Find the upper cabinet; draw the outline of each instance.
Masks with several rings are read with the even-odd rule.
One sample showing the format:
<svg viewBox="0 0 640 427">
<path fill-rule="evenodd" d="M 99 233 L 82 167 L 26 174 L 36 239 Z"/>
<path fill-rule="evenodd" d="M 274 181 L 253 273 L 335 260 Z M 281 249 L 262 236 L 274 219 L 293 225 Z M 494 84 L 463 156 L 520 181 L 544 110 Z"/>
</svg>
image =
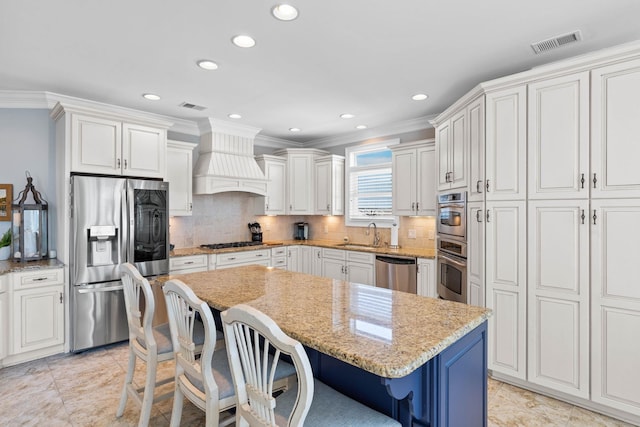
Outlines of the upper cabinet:
<svg viewBox="0 0 640 427">
<path fill-rule="evenodd" d="M 534 82 L 528 85 L 528 199 L 562 199 L 585 198 L 589 195 L 589 73 L 585 72 Z"/>
<path fill-rule="evenodd" d="M 466 108 L 467 112 L 469 146 L 469 182 L 468 201 L 483 201 L 485 189 L 485 96 L 480 96 L 471 102 Z"/>
<path fill-rule="evenodd" d="M 344 156 L 332 155 L 320 157 L 315 158 L 315 213 L 321 215 L 344 215 L 344 176 L 345 160 Z"/>
<path fill-rule="evenodd" d="M 124 112 L 104 111 L 82 106 L 58 103 L 50 115 L 58 122 L 58 148 L 69 161 L 60 163 L 70 172 L 113 175 L 162 179 L 166 178 L 167 129 L 171 123 L 141 113 L 128 115 Z"/>
<path fill-rule="evenodd" d="M 71 172 L 95 173 L 153 178 L 164 178 L 166 167 L 166 130 L 157 128 L 80 114 L 72 114 L 71 162 Z"/>
<path fill-rule="evenodd" d="M 526 85 L 514 87 L 486 94 L 486 170 L 485 193 L 486 200 L 517 200 L 526 198 L 526 119 Z"/>
<path fill-rule="evenodd" d="M 169 183 L 169 203 L 171 216 L 187 216 L 192 215 L 192 160 L 194 144 L 176 141 L 167 141 L 167 170 L 166 179 Z"/>
<path fill-rule="evenodd" d="M 436 153 L 438 164 L 438 190 L 441 191 L 466 187 L 467 185 L 467 162 L 468 152 L 467 145 L 468 141 L 467 132 L 467 111 L 464 109 L 456 113 L 449 119 L 437 127 L 436 132 Z"/>
<path fill-rule="evenodd" d="M 258 165 L 264 173 L 267 180 L 267 193 L 265 197 L 255 197 L 255 213 L 258 215 L 281 215 L 286 213 L 286 177 L 287 163 L 284 157 L 266 155 L 256 156 L 256 161 Z"/>
<path fill-rule="evenodd" d="M 283 149 L 273 153 L 277 156 L 283 156 L 286 160 L 286 200 L 285 204 L 286 214 L 293 215 L 311 215 L 315 214 L 315 161 L 317 157 L 329 155 L 326 151 L 311 149 Z"/>
<path fill-rule="evenodd" d="M 591 138 L 592 142 L 591 155 L 592 168 L 589 181 L 593 198 L 640 197 L 640 169 L 637 164 L 640 157 L 640 145 L 637 138 L 640 132 L 640 58 L 599 68 L 593 70 L 591 76 Z"/>
<path fill-rule="evenodd" d="M 435 162 L 436 158 L 433 140 L 427 140 L 414 143 L 399 144 L 392 147 L 393 204 L 393 214 L 401 216 L 435 215 L 436 205 L 436 179 Z"/>
</svg>

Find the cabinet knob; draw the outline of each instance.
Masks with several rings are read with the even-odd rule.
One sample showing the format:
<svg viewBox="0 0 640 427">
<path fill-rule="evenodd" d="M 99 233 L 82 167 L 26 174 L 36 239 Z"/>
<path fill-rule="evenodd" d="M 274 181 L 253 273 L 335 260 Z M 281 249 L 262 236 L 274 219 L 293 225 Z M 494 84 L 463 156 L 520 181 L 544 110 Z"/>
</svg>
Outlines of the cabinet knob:
<svg viewBox="0 0 640 427">
<path fill-rule="evenodd" d="M 482 193 L 482 185 L 481 187 L 482 180 L 478 180 L 476 186 L 477 193 Z"/>
<path fill-rule="evenodd" d="M 487 178 L 486 183 L 486 192 L 488 193 L 490 190 L 490 182 Z"/>
<path fill-rule="evenodd" d="M 121 166 L 121 161 L 118 157 L 116 160 L 116 167 L 119 169 Z"/>
<path fill-rule="evenodd" d="M 593 181 L 592 179 L 593 185 L 594 190 L 596 187 L 597 182 L 596 173 L 594 173 L 593 176 Z"/>
<path fill-rule="evenodd" d="M 581 188 L 584 188 L 585 178 L 585 174 L 583 173 L 582 172 L 580 180 Z"/>
<path fill-rule="evenodd" d="M 411 210 L 414 211 L 415 209 L 415 202 L 412 202 L 411 206 Z"/>
<path fill-rule="evenodd" d="M 490 221 L 490 210 L 487 210 L 486 215 L 486 222 L 489 223 Z"/>
<path fill-rule="evenodd" d="M 416 202 L 416 210 L 415 208 L 416 212 L 419 212 L 419 202 Z"/>
<path fill-rule="evenodd" d="M 127 161 L 125 158 L 124 163 L 124 169 L 127 169 Z"/>
<path fill-rule="evenodd" d="M 193 210 L 192 203 L 189 203 L 189 211 L 192 211 Z"/>
<path fill-rule="evenodd" d="M 327 204 L 327 209 L 326 207 L 327 211 L 330 211 L 330 204 Z"/>
</svg>

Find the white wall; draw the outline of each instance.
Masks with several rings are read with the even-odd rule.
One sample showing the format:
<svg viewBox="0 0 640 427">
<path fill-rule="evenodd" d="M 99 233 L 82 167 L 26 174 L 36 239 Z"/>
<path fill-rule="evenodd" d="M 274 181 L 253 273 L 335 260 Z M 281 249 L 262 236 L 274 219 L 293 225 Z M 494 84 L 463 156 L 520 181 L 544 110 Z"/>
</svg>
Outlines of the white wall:
<svg viewBox="0 0 640 427">
<path fill-rule="evenodd" d="M 55 250 L 57 235 L 55 227 L 58 207 L 55 188 L 55 143 L 54 124 L 49 115 L 49 109 L 0 109 L 0 184 L 13 184 L 13 199 L 17 197 L 19 192 L 23 190 L 27 182 L 24 171 L 28 170 L 33 178 L 33 185 L 49 203 L 49 219 L 50 223 L 49 232 L 49 247 Z M 0 234 L 10 227 L 10 222 L 0 222 Z"/>
</svg>

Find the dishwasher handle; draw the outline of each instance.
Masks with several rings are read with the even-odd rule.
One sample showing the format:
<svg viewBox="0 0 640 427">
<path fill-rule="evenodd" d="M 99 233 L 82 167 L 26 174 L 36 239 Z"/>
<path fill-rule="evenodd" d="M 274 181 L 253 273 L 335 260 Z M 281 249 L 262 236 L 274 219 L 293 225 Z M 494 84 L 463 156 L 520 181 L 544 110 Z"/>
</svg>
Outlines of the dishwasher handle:
<svg viewBox="0 0 640 427">
<path fill-rule="evenodd" d="M 396 264 L 407 265 L 416 264 L 416 259 L 414 258 L 389 257 L 384 256 L 376 256 L 376 261 L 379 261 L 391 264 Z"/>
</svg>

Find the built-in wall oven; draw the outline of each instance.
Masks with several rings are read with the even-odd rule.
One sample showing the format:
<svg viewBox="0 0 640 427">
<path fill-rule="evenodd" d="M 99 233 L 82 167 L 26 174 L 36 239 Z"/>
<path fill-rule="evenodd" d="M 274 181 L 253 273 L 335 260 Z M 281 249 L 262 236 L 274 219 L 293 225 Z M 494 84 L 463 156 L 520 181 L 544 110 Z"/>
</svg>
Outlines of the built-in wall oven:
<svg viewBox="0 0 640 427">
<path fill-rule="evenodd" d="M 467 254 L 466 231 L 466 192 L 442 194 L 438 198 L 438 206 L 437 229 L 438 234 L 437 245 L 437 291 L 440 298 L 464 303 L 468 303 L 467 290 Z"/>
</svg>

